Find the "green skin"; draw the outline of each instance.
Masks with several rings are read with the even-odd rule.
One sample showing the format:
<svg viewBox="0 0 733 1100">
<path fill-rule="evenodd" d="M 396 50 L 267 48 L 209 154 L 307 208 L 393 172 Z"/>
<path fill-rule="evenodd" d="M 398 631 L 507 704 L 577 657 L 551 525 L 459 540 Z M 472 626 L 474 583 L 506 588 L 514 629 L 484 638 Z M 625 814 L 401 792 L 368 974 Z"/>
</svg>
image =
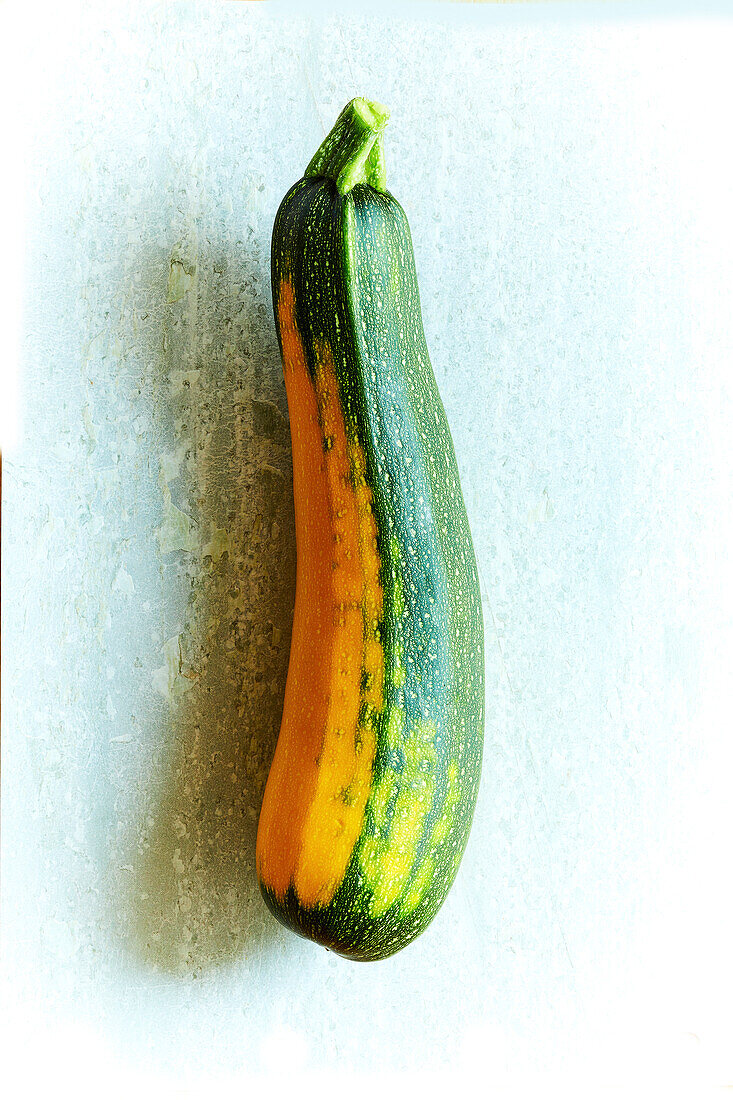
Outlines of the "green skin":
<svg viewBox="0 0 733 1100">
<path fill-rule="evenodd" d="M 339 888 L 328 906 L 303 907 L 291 886 L 283 899 L 261 886 L 267 905 L 282 924 L 351 959 L 384 959 L 407 945 L 425 929 L 443 902 L 454 879 L 468 838 L 480 780 L 484 715 L 483 623 L 476 564 L 452 441 L 425 343 L 410 231 L 403 209 L 384 188 L 382 134 L 387 112 L 358 99 L 347 106 L 301 180 L 288 192 L 277 213 L 272 240 L 273 294 L 286 275 L 294 286 L 298 326 L 310 369 L 316 361 L 315 342 L 326 340 L 332 349 L 347 432 L 364 450 L 377 530 L 384 612 L 379 627 L 385 662 L 384 706 L 380 713 L 366 716 L 377 736 L 373 780 L 362 829 Z"/>
</svg>

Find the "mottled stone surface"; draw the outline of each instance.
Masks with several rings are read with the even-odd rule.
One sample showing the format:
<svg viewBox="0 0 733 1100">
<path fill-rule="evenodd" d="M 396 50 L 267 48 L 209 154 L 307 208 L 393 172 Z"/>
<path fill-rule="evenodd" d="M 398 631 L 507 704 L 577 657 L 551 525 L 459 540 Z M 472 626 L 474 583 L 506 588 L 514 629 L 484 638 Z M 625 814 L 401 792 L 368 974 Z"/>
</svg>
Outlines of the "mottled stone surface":
<svg viewBox="0 0 733 1100">
<path fill-rule="evenodd" d="M 729 1080 L 729 919 L 721 873 L 728 879 L 732 593 L 727 559 L 732 516 L 731 399 L 733 208 L 729 154 L 731 23 L 529 13 L 412 4 L 393 15 L 294 14 L 266 5 L 204 3 L 62 6 L 22 25 L 26 57 L 17 102 L 28 138 L 21 434 L 4 461 L 2 940 L 11 1047 L 45 1053 L 36 1070 L 190 1083 L 285 1068 L 352 1069 L 479 1066 L 487 1085 L 508 1073 L 589 1069 L 597 1080 L 632 1071 Z M 255 825 L 282 706 L 294 593 L 295 555 L 287 409 L 269 297 L 269 237 L 276 208 L 345 102 L 358 93 L 388 104 L 387 181 L 412 223 L 429 348 L 452 428 L 479 562 L 486 624 L 487 720 L 484 776 L 472 838 L 455 888 L 431 928 L 408 950 L 381 964 L 352 965 L 292 936 L 271 920 L 254 878 Z"/>
</svg>

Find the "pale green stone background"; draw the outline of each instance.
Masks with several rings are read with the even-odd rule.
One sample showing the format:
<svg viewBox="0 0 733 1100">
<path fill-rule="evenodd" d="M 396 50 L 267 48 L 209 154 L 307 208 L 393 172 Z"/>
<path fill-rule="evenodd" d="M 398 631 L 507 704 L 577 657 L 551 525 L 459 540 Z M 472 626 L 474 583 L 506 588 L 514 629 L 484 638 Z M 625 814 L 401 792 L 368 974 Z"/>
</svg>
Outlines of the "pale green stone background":
<svg viewBox="0 0 733 1100">
<path fill-rule="evenodd" d="M 485 1086 L 547 1070 L 616 1079 L 731 1082 L 730 828 L 732 592 L 728 560 L 732 520 L 731 302 L 733 235 L 730 139 L 732 23 L 721 18 L 635 17 L 633 5 L 530 11 L 415 4 L 366 16 L 248 4 L 200 3 L 59 6 L 21 20 L 18 102 L 25 142 L 25 260 L 19 438 L 4 454 L 2 941 L 6 1024 L 5 1071 L 75 1083 L 159 1083 L 161 1091 L 277 1071 L 478 1068 Z M 486 629 L 487 717 L 484 775 L 472 838 L 454 890 L 431 928 L 409 949 L 382 964 L 352 965 L 284 931 L 267 914 L 254 881 L 256 818 L 279 723 L 288 654 L 295 560 L 287 409 L 269 299 L 269 238 L 276 208 L 345 102 L 358 93 L 389 105 L 388 186 L 404 205 L 413 231 L 427 338 L 454 437 L 481 573 Z"/>
</svg>

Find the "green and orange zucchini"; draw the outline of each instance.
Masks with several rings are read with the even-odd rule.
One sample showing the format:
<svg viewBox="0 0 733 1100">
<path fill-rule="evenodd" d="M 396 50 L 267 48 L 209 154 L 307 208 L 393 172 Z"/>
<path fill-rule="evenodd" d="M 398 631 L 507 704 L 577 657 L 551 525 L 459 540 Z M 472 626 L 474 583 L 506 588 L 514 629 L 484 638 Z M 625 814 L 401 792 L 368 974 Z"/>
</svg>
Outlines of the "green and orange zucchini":
<svg viewBox="0 0 733 1100">
<path fill-rule="evenodd" d="M 352 959 L 380 959 L 395 953 L 422 932 L 440 907 L 455 877 L 468 837 L 480 780 L 484 711 L 483 623 L 475 558 L 451 437 L 426 348 L 409 226 L 402 208 L 385 188 L 383 135 L 388 113 L 379 105 L 358 98 L 347 105 L 305 172 L 284 198 L 276 217 L 272 240 L 272 288 L 291 425 L 297 553 L 296 595 L 290 658 L 281 729 L 264 796 L 257 837 L 257 869 L 263 896 L 274 916 L 292 930 Z"/>
</svg>

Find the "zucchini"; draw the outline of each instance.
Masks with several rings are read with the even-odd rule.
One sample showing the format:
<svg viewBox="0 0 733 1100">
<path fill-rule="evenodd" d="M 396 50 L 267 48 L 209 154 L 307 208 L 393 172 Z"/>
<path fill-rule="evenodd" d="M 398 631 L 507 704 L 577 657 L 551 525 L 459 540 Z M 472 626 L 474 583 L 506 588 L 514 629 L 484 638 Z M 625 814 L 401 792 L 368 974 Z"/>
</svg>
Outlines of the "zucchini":
<svg viewBox="0 0 733 1100">
<path fill-rule="evenodd" d="M 287 193 L 276 215 L 272 239 L 272 290 L 291 424 L 297 553 L 296 595 L 290 658 L 281 729 L 264 796 L 257 836 L 257 870 L 263 897 L 275 917 L 290 929 L 352 959 L 380 959 L 397 952 L 422 932 L 440 907 L 455 877 L 468 837 L 480 780 L 484 710 L 483 623 L 475 557 L 449 429 L 428 356 L 422 324 L 411 237 L 405 213 L 385 187 L 383 132 L 389 114 L 381 105 L 356 98 L 346 106 L 300 180 Z"/>
</svg>

